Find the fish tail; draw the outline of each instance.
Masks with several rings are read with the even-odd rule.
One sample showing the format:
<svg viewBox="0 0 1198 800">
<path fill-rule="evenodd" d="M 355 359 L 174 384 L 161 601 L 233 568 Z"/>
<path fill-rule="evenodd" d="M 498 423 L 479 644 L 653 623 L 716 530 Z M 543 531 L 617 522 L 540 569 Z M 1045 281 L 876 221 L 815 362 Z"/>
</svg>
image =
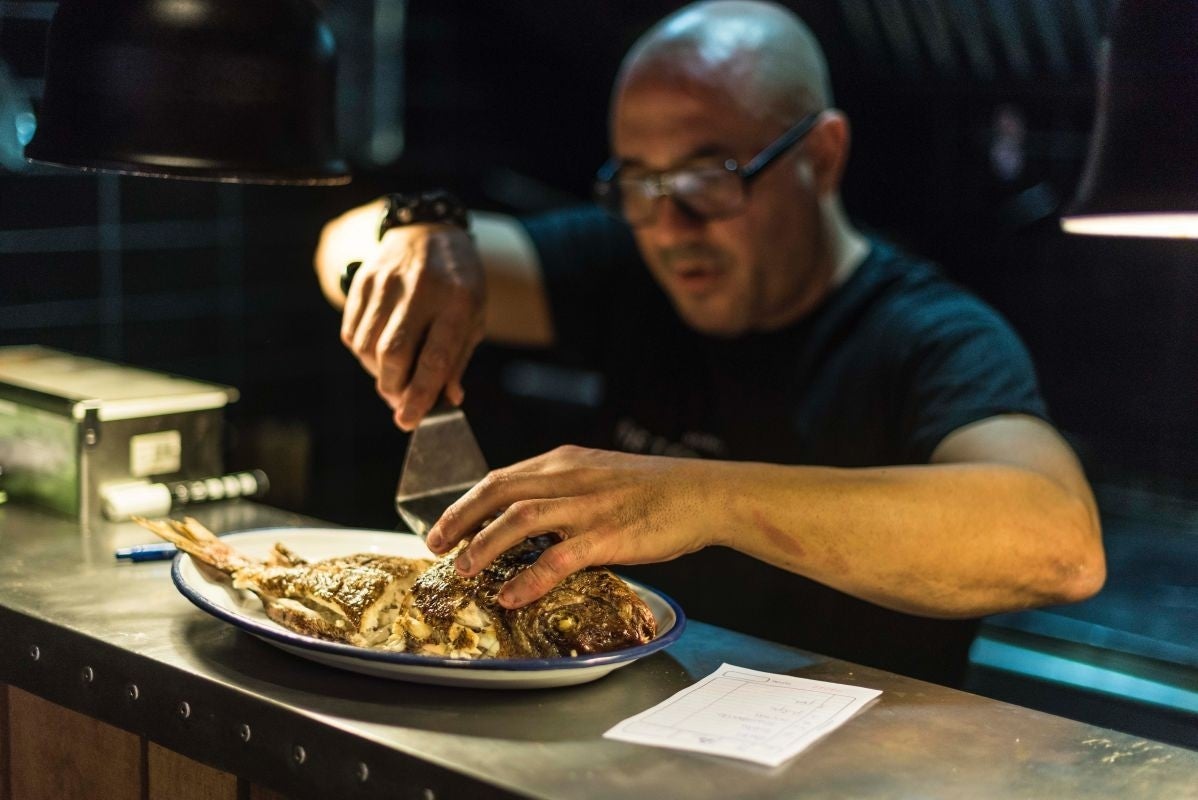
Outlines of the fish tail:
<svg viewBox="0 0 1198 800">
<path fill-rule="evenodd" d="M 133 521 L 201 561 L 231 575 L 236 570 L 255 564 L 252 560 L 237 552 L 195 519 L 188 517 L 182 522 L 171 519 L 151 520 L 145 518 L 134 516 Z"/>
</svg>

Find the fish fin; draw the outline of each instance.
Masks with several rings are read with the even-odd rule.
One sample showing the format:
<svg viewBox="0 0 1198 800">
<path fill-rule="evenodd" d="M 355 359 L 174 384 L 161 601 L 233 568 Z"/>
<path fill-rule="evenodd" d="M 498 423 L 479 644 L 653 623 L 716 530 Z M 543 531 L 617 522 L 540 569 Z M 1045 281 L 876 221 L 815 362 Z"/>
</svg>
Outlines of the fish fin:
<svg viewBox="0 0 1198 800">
<path fill-rule="evenodd" d="M 209 558 L 207 552 L 185 533 L 178 530 L 178 523 L 173 520 L 151 520 L 133 515 L 132 520 L 142 527 L 174 545 L 181 550 L 195 556 L 208 563 L 217 564 Z"/>
<path fill-rule="evenodd" d="M 157 520 L 150 520 L 140 517 L 132 517 L 133 521 L 201 561 L 229 574 L 246 567 L 257 565 L 259 563 L 235 550 L 206 528 L 190 517 L 181 522 L 168 518 Z"/>
</svg>

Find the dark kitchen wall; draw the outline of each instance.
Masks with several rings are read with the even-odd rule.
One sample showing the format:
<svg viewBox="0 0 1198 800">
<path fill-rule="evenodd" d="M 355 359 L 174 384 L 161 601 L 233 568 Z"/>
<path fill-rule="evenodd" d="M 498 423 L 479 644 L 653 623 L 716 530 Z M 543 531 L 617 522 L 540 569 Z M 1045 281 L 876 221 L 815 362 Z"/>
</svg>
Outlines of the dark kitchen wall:
<svg viewBox="0 0 1198 800">
<path fill-rule="evenodd" d="M 405 444 L 362 371 L 337 341 L 338 317 L 321 299 L 309 263 L 321 220 L 387 190 L 448 186 L 478 208 L 524 212 L 585 199 L 595 167 L 606 157 L 605 110 L 610 84 L 623 49 L 674 2 L 507 2 L 348 0 L 326 4 L 341 47 L 343 136 L 356 165 L 355 183 L 343 188 L 239 187 L 22 169 L 5 145 L 37 109 L 45 29 L 54 2 L 0 1 L 0 152 L 9 154 L 0 170 L 0 344 L 32 342 L 238 386 L 242 399 L 230 409 L 229 467 L 264 467 L 274 479 L 271 503 L 350 524 L 392 526 L 391 497 Z M 854 124 L 854 152 L 844 187 L 847 207 L 864 225 L 943 262 L 948 272 L 1001 308 L 1023 333 L 1037 361 L 1052 411 L 1098 479 L 1187 497 L 1198 473 L 1198 423 L 1192 413 L 1198 378 L 1187 359 L 1198 330 L 1191 313 L 1198 287 L 1196 245 L 1068 238 L 1059 233 L 1055 218 L 1077 179 L 1093 110 L 1095 57 L 1109 7 L 1107 0 L 810 0 L 791 4 L 806 16 L 828 49 L 837 100 Z M 481 353 L 468 378 L 468 411 L 492 461 L 501 464 L 581 433 L 588 393 L 567 373 L 542 370 L 527 354 L 491 349 Z"/>
<path fill-rule="evenodd" d="M 56 2 L 0 2 L 0 153 L 6 157 L 0 164 L 0 345 L 33 343 L 239 387 L 242 398 L 228 409 L 227 466 L 231 469 L 263 467 L 273 481 L 269 500 L 288 508 L 329 517 L 365 505 L 354 477 L 361 442 L 368 442 L 371 459 L 386 451 L 394 474 L 403 448 L 402 436 L 380 425 L 366 437 L 353 421 L 374 411 L 369 382 L 337 341 L 338 316 L 321 298 L 309 265 L 321 222 L 348 206 L 370 182 L 346 189 L 243 186 L 105 175 L 97 177 L 60 169 L 25 166 L 13 158 L 14 140 L 26 139 L 40 96 L 45 36 Z M 352 45 L 356 34 L 371 41 L 371 4 L 357 3 L 338 10 L 337 20 Z M 352 122 L 371 98 L 347 91 L 343 111 Z M 346 125 L 349 144 L 358 145 L 373 132 L 370 125 Z M 345 59 L 346 86 L 359 84 L 352 70 L 370 67 L 363 59 Z M 390 508 L 384 491 L 374 516 L 382 522 Z"/>
<path fill-rule="evenodd" d="M 855 154 L 846 181 L 846 203 L 858 218 L 940 261 L 953 276 L 989 300 L 1013 321 L 1033 352 L 1051 413 L 1081 453 L 1094 481 L 1191 497 L 1198 467 L 1198 372 L 1188 363 L 1198 331 L 1198 318 L 1191 312 L 1198 297 L 1198 242 L 1065 236 L 1058 227 L 1059 214 L 1073 192 L 1083 164 L 1094 110 L 1096 62 L 1112 4 L 1106 0 L 955 0 L 890 2 L 841 0 L 826 31 L 840 102 L 855 122 Z"/>
</svg>

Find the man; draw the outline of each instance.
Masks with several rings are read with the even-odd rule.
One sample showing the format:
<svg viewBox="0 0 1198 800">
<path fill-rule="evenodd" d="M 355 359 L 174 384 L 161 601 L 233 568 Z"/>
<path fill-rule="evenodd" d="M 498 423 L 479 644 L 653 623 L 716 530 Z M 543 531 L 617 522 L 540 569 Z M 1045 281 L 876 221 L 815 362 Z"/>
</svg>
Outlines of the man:
<svg viewBox="0 0 1198 800">
<path fill-rule="evenodd" d="M 633 46 L 616 81 L 611 114 L 612 161 L 601 170 L 602 188 L 632 230 L 596 212 L 577 211 L 526 221 L 476 215 L 475 240 L 451 225 L 400 225 L 372 243 L 377 207 L 358 209 L 327 225 L 316 259 L 322 286 L 332 303 L 342 302 L 337 272 L 348 260 L 363 260 L 344 304 L 342 338 L 373 375 L 399 426 L 411 430 L 442 390 L 459 403 L 463 370 L 482 335 L 504 342 L 570 348 L 607 374 L 613 445 L 633 453 L 565 447 L 492 473 L 446 513 L 430 532 L 428 545 L 441 554 L 474 534 L 457 558 L 459 571 L 471 575 L 524 537 L 552 530 L 562 539 L 499 595 L 507 608 L 529 603 L 571 572 L 592 564 L 659 564 L 652 576 L 694 616 L 824 653 L 948 683 L 958 682 L 978 616 L 1086 598 L 1100 589 L 1106 575 L 1098 519 L 1090 489 L 1070 448 L 1047 422 L 1026 352 L 998 315 L 942 278 L 935 270 L 855 231 L 842 210 L 838 190 L 849 147 L 849 123 L 831 104 L 824 59 L 808 29 L 788 11 L 771 3 L 719 1 L 689 5 L 659 23 Z"/>
</svg>

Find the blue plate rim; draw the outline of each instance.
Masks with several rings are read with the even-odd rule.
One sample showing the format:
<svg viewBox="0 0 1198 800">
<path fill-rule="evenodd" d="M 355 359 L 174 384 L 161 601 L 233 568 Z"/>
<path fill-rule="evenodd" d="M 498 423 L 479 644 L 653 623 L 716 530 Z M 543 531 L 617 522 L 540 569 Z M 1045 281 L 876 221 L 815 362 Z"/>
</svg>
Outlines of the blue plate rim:
<svg viewBox="0 0 1198 800">
<path fill-rule="evenodd" d="M 182 560 L 190 556 L 180 550 L 172 561 L 171 578 L 179 592 L 200 609 L 251 634 L 291 646 L 357 660 L 380 662 L 405 666 L 507 672 L 534 672 L 588 668 L 637 660 L 672 645 L 684 632 L 687 620 L 684 612 L 674 598 L 647 585 L 625 578 L 627 583 L 654 595 L 665 603 L 674 613 L 675 623 L 668 631 L 645 644 L 610 652 L 588 656 L 527 659 L 460 659 L 372 649 L 318 639 L 233 613 L 207 599 L 188 583 L 181 574 Z M 280 527 L 261 528 L 240 530 L 222 534 L 221 538 L 278 531 L 284 532 L 323 530 L 354 533 L 413 535 L 394 531 L 350 528 Z"/>
</svg>

